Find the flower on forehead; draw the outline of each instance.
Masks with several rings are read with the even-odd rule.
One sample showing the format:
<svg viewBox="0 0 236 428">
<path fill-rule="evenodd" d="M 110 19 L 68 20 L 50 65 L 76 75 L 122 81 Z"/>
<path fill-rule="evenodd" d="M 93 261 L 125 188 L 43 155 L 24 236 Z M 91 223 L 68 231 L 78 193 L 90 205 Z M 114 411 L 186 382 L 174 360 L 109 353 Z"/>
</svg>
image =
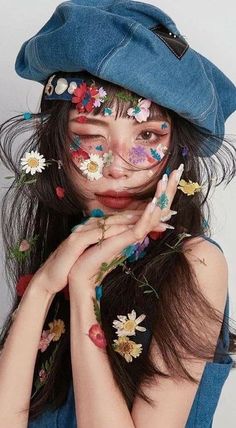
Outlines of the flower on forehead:
<svg viewBox="0 0 236 428">
<path fill-rule="evenodd" d="M 138 104 L 134 107 L 130 108 L 127 110 L 127 114 L 130 116 L 134 116 L 137 121 L 140 122 L 146 121 L 150 114 L 149 108 L 151 104 L 151 100 L 145 99 L 141 99 L 140 97 Z"/>
<path fill-rule="evenodd" d="M 48 324 L 50 329 L 50 333 L 54 333 L 53 341 L 57 341 L 60 339 L 61 335 L 65 333 L 65 325 L 63 320 L 59 319 L 58 320 L 54 320 Z"/>
<path fill-rule="evenodd" d="M 124 357 L 127 362 L 132 362 L 133 358 L 137 358 L 142 352 L 142 344 L 137 344 L 133 341 L 129 340 L 130 339 L 125 336 L 119 338 L 115 340 L 112 346 L 115 352 L 117 352 L 122 356 Z"/>
<path fill-rule="evenodd" d="M 168 128 L 168 124 L 165 122 L 161 125 L 161 129 L 165 129 Z"/>
<path fill-rule="evenodd" d="M 194 195 L 195 192 L 200 192 L 202 187 L 196 182 L 192 182 L 190 179 L 188 182 L 183 179 L 181 179 L 177 188 L 187 195 L 187 196 Z"/>
<path fill-rule="evenodd" d="M 104 153 L 103 156 L 103 160 L 105 165 L 108 166 L 114 161 L 114 157 L 112 152 L 110 149 L 108 153 Z"/>
<path fill-rule="evenodd" d="M 97 180 L 103 176 L 102 171 L 104 166 L 104 162 L 102 158 L 99 155 L 95 154 L 91 154 L 89 158 L 89 159 L 83 161 L 79 167 L 79 168 L 86 177 L 87 178 L 92 181 Z"/>
<path fill-rule="evenodd" d="M 48 347 L 53 338 L 54 338 L 55 334 L 56 333 L 51 333 L 50 330 L 43 330 L 40 340 L 38 349 L 42 351 L 40 352 L 45 352 L 45 351 Z"/>
<path fill-rule="evenodd" d="M 56 192 L 57 197 L 60 199 L 64 198 L 65 193 L 65 189 L 63 187 L 57 186 L 55 190 Z"/>
<path fill-rule="evenodd" d="M 86 116 L 80 115 L 82 116 L 77 117 L 75 120 L 80 123 L 86 123 L 88 119 L 87 116 Z"/>
<path fill-rule="evenodd" d="M 132 310 L 132 312 L 128 314 L 128 318 L 125 316 L 121 315 L 117 315 L 118 320 L 114 320 L 113 323 L 113 327 L 117 329 L 116 335 L 121 336 L 132 336 L 136 334 L 135 331 L 138 330 L 143 332 L 146 331 L 146 328 L 138 325 L 139 324 L 146 318 L 145 314 L 140 315 L 137 319 L 135 310 Z"/>
<path fill-rule="evenodd" d="M 91 112 L 94 108 L 95 107 L 99 107 L 104 100 L 102 99 L 106 96 L 106 92 L 102 87 L 98 89 L 95 85 L 87 86 L 87 82 L 82 82 L 81 85 L 74 90 L 72 99 L 72 103 L 76 104 L 76 109 L 80 112 Z"/>
<path fill-rule="evenodd" d="M 27 152 L 25 155 L 25 157 L 21 158 L 22 171 L 23 170 L 27 171 L 25 172 L 27 173 L 31 173 L 31 175 L 33 175 L 37 172 L 42 172 L 43 168 L 44 170 L 45 168 L 46 161 L 43 155 L 40 155 L 37 151 L 33 151 L 33 149 L 31 152 Z"/>
<path fill-rule="evenodd" d="M 110 108 L 104 108 L 103 111 L 104 116 L 111 116 L 113 112 L 114 111 Z"/>
<path fill-rule="evenodd" d="M 147 153 L 145 148 L 141 146 L 136 146 L 138 147 L 132 147 L 129 151 L 129 161 L 134 164 L 136 164 L 140 162 L 143 162 L 147 160 L 148 153 Z"/>
</svg>

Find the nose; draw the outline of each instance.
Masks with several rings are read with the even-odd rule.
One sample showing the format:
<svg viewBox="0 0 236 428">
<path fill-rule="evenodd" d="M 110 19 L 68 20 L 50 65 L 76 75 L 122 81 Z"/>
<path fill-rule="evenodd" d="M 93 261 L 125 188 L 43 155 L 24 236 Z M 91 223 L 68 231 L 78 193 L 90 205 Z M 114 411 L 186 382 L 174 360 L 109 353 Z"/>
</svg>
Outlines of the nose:
<svg viewBox="0 0 236 428">
<path fill-rule="evenodd" d="M 129 177 L 131 173 L 132 172 L 128 170 L 129 166 L 117 153 L 113 152 L 112 151 L 113 157 L 113 161 L 109 164 L 104 166 L 103 171 L 103 176 L 107 178 L 111 178 L 118 179 L 123 178 L 125 179 Z"/>
</svg>

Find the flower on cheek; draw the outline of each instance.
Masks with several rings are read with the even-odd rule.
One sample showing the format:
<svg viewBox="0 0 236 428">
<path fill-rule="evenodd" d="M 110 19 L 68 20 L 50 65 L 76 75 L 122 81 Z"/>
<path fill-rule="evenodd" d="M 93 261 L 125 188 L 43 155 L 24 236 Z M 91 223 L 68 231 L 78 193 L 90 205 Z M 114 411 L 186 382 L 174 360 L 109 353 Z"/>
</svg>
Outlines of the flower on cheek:
<svg viewBox="0 0 236 428">
<path fill-rule="evenodd" d="M 147 121 L 148 116 L 149 118 L 150 113 L 149 108 L 151 104 L 151 100 L 145 99 L 141 100 L 143 99 L 140 98 L 138 103 L 136 107 L 130 108 L 127 110 L 127 114 L 130 116 L 132 116 L 139 122 Z"/>
<path fill-rule="evenodd" d="M 79 167 L 79 168 L 86 177 L 87 178 L 92 181 L 97 180 L 103 176 L 102 172 L 104 165 L 104 161 L 99 155 L 95 154 L 91 154 L 88 159 L 83 161 Z"/>
<path fill-rule="evenodd" d="M 132 147 L 129 151 L 129 161 L 134 164 L 136 164 L 140 162 L 145 162 L 147 159 L 147 155 L 148 155 L 145 148 L 141 146 L 136 146 L 138 147 Z"/>
</svg>

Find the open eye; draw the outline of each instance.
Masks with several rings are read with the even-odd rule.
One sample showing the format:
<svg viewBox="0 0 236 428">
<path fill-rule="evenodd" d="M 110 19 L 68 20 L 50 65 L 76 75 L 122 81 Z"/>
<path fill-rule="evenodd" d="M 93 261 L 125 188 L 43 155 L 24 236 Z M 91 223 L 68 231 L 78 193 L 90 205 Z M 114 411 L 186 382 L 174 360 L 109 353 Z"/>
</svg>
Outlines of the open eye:
<svg viewBox="0 0 236 428">
<path fill-rule="evenodd" d="M 155 144 L 159 142 L 164 135 L 167 135 L 165 134 L 157 134 L 156 132 L 145 130 L 147 131 L 142 131 L 139 135 L 143 136 L 142 140 L 143 140 L 151 144 Z M 151 135 L 155 136 L 151 139 Z"/>
</svg>

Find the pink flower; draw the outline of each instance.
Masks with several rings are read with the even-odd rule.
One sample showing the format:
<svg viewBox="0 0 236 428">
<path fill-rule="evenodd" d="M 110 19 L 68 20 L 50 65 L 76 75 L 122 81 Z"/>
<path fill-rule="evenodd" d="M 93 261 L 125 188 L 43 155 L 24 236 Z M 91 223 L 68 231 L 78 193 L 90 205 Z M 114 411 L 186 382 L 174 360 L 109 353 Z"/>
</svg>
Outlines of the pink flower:
<svg viewBox="0 0 236 428">
<path fill-rule="evenodd" d="M 47 378 L 47 374 L 45 370 L 43 369 L 41 369 L 39 373 L 40 382 L 43 383 L 45 382 Z"/>
<path fill-rule="evenodd" d="M 56 194 L 59 199 L 65 198 L 64 197 L 65 193 L 65 189 L 62 187 L 58 186 L 57 188 L 56 186 Z"/>
<path fill-rule="evenodd" d="M 130 108 L 127 110 L 127 114 L 130 116 L 134 116 L 137 121 L 140 122 L 146 121 L 150 114 L 149 108 L 151 104 L 151 100 L 145 99 L 140 99 L 137 105 L 137 106 Z"/>
<path fill-rule="evenodd" d="M 30 245 L 28 241 L 24 239 L 24 241 L 23 239 L 19 247 L 19 251 L 21 252 L 28 251 L 26 250 L 30 249 Z"/>
<path fill-rule="evenodd" d="M 43 330 L 40 341 L 38 349 L 42 351 L 40 352 L 44 352 L 48 347 L 53 338 L 54 338 L 55 334 L 56 333 L 50 333 L 50 330 Z"/>
<path fill-rule="evenodd" d="M 88 335 L 95 345 L 101 348 L 105 348 L 106 346 L 107 345 L 105 336 L 103 331 L 100 325 L 98 324 L 94 324 L 90 327 L 89 332 L 89 334 Z"/>
</svg>

